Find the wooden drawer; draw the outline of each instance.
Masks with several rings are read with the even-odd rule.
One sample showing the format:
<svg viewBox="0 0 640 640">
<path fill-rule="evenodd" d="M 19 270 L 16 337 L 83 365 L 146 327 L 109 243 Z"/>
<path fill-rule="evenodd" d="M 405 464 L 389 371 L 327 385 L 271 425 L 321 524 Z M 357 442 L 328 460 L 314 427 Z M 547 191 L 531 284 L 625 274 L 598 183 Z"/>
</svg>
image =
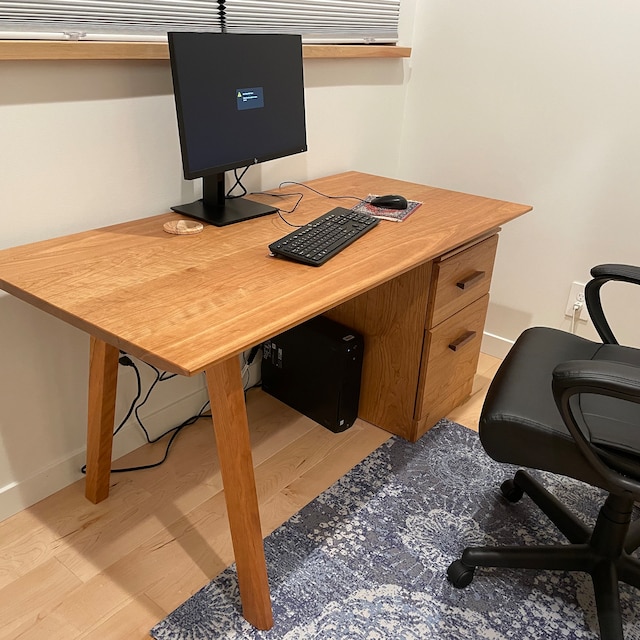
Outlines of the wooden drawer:
<svg viewBox="0 0 640 640">
<path fill-rule="evenodd" d="M 427 328 L 431 328 L 436 326 L 471 303 L 489 292 L 491 279 L 498 239 L 496 234 L 471 247 L 442 260 L 434 265 L 432 296 L 430 306 L 431 313 L 428 319 Z"/>
<path fill-rule="evenodd" d="M 479 356 L 483 329 L 490 295 L 486 294 L 437 326 L 426 332 L 423 354 L 423 359 L 414 418 L 418 423 L 418 436 L 462 401 L 470 393 Z"/>
</svg>

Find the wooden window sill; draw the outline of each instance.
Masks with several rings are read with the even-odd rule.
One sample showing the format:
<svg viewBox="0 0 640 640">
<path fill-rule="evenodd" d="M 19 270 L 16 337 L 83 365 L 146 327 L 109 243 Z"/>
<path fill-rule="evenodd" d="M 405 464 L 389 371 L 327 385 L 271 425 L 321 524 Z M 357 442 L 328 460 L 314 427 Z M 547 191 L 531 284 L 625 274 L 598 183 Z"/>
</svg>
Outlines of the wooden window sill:
<svg viewBox="0 0 640 640">
<path fill-rule="evenodd" d="M 108 42 L 86 41 L 32 41 L 0 40 L 0 60 L 165 60 L 169 57 L 167 44 L 160 42 Z M 411 48 L 392 45 L 303 45 L 303 58 L 397 58 L 410 57 Z"/>
</svg>

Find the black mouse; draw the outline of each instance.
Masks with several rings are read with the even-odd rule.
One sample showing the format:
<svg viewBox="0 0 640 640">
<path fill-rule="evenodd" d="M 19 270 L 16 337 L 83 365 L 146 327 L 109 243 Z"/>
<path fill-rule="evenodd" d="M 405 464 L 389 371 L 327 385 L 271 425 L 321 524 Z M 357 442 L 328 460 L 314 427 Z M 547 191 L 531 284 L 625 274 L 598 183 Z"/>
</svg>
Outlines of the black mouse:
<svg viewBox="0 0 640 640">
<path fill-rule="evenodd" d="M 370 202 L 373 206 L 389 209 L 394 209 L 399 210 L 407 208 L 408 203 L 406 198 L 400 195 L 384 195 L 372 199 Z"/>
</svg>

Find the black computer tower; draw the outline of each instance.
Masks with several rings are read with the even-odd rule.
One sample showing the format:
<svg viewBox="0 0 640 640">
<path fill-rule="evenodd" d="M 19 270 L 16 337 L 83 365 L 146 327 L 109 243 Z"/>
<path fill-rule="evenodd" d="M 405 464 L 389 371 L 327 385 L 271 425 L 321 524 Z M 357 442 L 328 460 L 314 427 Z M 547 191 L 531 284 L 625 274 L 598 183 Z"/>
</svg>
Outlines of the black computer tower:
<svg viewBox="0 0 640 640">
<path fill-rule="evenodd" d="M 264 391 L 334 432 L 341 432 L 352 426 L 358 414 L 358 410 L 363 353 L 363 337 L 358 333 L 323 316 L 318 316 L 263 343 L 262 386 Z"/>
</svg>

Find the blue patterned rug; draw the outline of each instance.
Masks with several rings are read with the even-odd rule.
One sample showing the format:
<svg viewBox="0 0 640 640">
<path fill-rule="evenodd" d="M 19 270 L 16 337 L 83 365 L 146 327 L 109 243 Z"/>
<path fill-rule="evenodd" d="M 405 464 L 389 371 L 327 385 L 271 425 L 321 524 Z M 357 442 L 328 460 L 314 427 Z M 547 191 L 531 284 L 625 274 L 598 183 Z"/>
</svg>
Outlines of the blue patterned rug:
<svg viewBox="0 0 640 640">
<path fill-rule="evenodd" d="M 516 469 L 493 462 L 483 451 L 476 432 L 443 420 L 415 445 L 394 437 L 264 540 L 276 624 L 270 631 L 256 631 L 242 618 L 234 566 L 230 567 L 150 631 L 157 640 L 261 639 L 278 640 L 371 640 L 476 639 L 577 640 L 598 638 L 591 581 L 586 574 L 486 569 L 478 569 L 470 586 L 459 591 L 449 584 L 444 573 L 466 545 L 566 542 L 526 495 L 519 503 L 510 504 L 499 494 L 499 484 Z M 541 474 L 548 488 L 592 525 L 602 493 L 577 481 Z M 640 592 L 621 584 L 626 640 L 640 640 Z"/>
</svg>

